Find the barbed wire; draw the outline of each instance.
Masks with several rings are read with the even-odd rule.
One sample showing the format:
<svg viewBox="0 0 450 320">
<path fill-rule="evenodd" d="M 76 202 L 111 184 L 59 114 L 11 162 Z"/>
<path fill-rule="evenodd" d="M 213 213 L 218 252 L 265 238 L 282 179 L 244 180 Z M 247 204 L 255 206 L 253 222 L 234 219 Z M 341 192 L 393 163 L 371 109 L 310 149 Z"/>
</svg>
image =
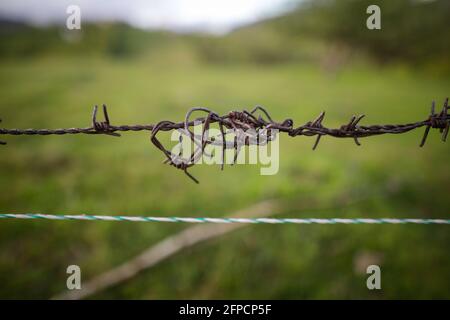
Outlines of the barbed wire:
<svg viewBox="0 0 450 320">
<path fill-rule="evenodd" d="M 146 222 L 199 223 L 217 223 L 221 224 L 234 223 L 257 224 L 450 224 L 450 219 L 428 219 L 406 218 L 402 219 L 394 218 L 380 218 L 376 219 L 366 218 L 280 218 L 222 218 L 200 217 L 162 217 L 140 216 L 120 216 L 98 215 L 60 215 L 24 213 L 26 214 L 0 214 L 0 219 L 35 219 L 58 220 L 74 220 L 97 221 L 117 221 Z"/>
<path fill-rule="evenodd" d="M 222 116 L 206 108 L 200 107 L 192 108 L 186 113 L 184 121 L 178 122 L 164 120 L 154 124 L 132 125 L 111 125 L 106 105 L 103 106 L 104 121 L 97 121 L 98 106 L 94 107 L 91 126 L 82 128 L 40 129 L 10 129 L 0 128 L 0 135 L 43 135 L 90 134 L 90 135 L 103 134 L 120 137 L 119 132 L 127 132 L 150 131 L 150 140 L 166 157 L 164 162 L 181 170 L 194 181 L 198 183 L 197 179 L 186 170 L 195 165 L 200 156 L 205 154 L 206 145 L 222 145 L 222 156 L 221 169 L 223 170 L 226 149 L 235 149 L 234 162 L 235 164 L 241 145 L 262 145 L 275 138 L 274 132 L 285 133 L 292 137 L 301 136 L 316 137 L 313 147 L 314 151 L 323 136 L 330 136 L 336 138 L 352 138 L 357 146 L 361 145 L 359 138 L 387 134 L 402 134 L 418 128 L 426 127 L 420 144 L 420 148 L 425 145 L 430 129 L 439 129 L 442 134 L 441 139 L 445 142 L 448 135 L 450 123 L 448 97 L 444 103 L 442 109 L 438 114 L 435 110 L 435 102 L 432 103 L 430 114 L 426 120 L 404 124 L 367 125 L 358 125 L 365 115 L 352 116 L 349 122 L 337 128 L 328 128 L 323 125 L 325 111 L 316 118 L 298 127 L 294 127 L 294 121 L 288 118 L 281 122 L 274 121 L 268 112 L 262 106 L 257 106 L 251 111 L 232 111 Z M 165 147 L 158 138 L 158 133 L 177 130 L 188 136 L 196 147 L 188 159 L 180 158 L 181 153 L 175 154 Z M 257 133 L 256 138 L 251 135 L 243 135 L 235 134 L 233 141 L 227 141 L 227 133 L 224 128 L 233 130 L 238 133 L 252 130 Z M 208 131 L 213 123 L 219 124 L 220 137 L 209 137 Z M 204 125 L 200 136 L 193 133 L 190 128 L 199 125 Z M 206 116 L 190 120 L 191 115 L 195 112 L 205 112 Z M 264 133 L 265 139 L 259 139 L 260 133 Z M 0 141 L 3 146 L 7 143 Z M 179 140 L 182 142 L 182 135 Z"/>
</svg>

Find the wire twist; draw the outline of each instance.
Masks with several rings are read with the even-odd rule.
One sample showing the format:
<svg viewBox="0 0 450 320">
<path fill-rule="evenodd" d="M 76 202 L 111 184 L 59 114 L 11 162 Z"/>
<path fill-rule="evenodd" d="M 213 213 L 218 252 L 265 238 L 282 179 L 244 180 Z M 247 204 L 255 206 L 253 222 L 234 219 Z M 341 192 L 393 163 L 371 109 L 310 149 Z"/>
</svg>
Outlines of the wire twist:
<svg viewBox="0 0 450 320">
<path fill-rule="evenodd" d="M 176 217 L 172 216 L 166 217 L 144 216 L 121 216 L 99 215 L 65 215 L 43 214 L 34 213 L 12 214 L 0 214 L 0 219 L 34 219 L 57 220 L 72 220 L 95 221 L 112 221 L 121 222 L 125 221 L 134 222 L 159 222 L 182 223 L 204 223 L 227 224 L 231 223 L 256 224 L 324 224 L 330 225 L 339 224 L 424 224 L 428 225 L 433 224 L 446 225 L 450 225 L 450 219 L 433 219 L 411 218 L 224 218 L 202 217 Z"/>
</svg>

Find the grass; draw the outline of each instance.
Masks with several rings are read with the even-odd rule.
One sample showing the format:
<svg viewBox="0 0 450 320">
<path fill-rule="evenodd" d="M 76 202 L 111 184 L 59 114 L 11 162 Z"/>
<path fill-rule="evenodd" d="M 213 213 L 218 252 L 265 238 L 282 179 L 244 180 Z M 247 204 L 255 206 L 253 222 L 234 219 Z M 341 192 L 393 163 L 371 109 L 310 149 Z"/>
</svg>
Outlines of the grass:
<svg viewBox="0 0 450 320">
<path fill-rule="evenodd" d="M 450 176 L 447 164 L 449 146 L 441 142 L 437 133 L 432 131 L 425 149 L 418 148 L 422 130 L 403 135 L 362 138 L 362 146 L 357 148 L 351 140 L 324 138 L 316 152 L 310 151 L 314 139 L 282 137 L 279 174 L 272 176 L 260 176 L 258 166 L 229 166 L 221 173 L 219 167 L 199 166 L 191 170 L 202 183 L 196 186 L 180 172 L 161 163 L 162 155 L 152 146 L 146 133 L 124 134 L 122 138 L 99 136 L 6 137 L 9 146 L 0 148 L 0 207 L 3 212 L 81 213 L 177 216 L 222 216 L 267 198 L 279 199 L 284 205 L 280 217 L 389 217 L 448 218 L 450 206 L 448 191 Z M 431 100 L 442 101 L 448 95 L 449 81 L 430 77 L 403 67 L 377 67 L 364 63 L 352 63 L 338 73 L 328 74 L 318 67 L 294 63 L 267 65 L 238 64 L 234 65 L 205 64 L 180 55 L 161 61 L 143 58 L 119 60 L 96 57 L 82 58 L 58 56 L 0 62 L 0 114 L 4 127 L 64 127 L 89 125 L 92 105 L 107 103 L 113 124 L 152 123 L 164 119 L 181 121 L 188 108 L 202 105 L 222 113 L 261 104 L 268 108 L 275 119 L 293 118 L 296 126 L 312 119 L 324 109 L 327 113 L 325 123 L 334 126 L 346 123 L 352 114 L 367 114 L 362 123 L 400 123 L 425 119 Z M 446 226 L 288 226 L 259 225 L 248 227 L 209 243 L 187 250 L 129 281 L 95 296 L 99 298 L 288 298 L 450 298 L 450 258 L 448 254 L 450 235 Z M 76 264 L 82 268 L 82 279 L 86 280 L 132 257 L 150 245 L 186 227 L 182 225 L 94 222 L 3 221 L 0 225 L 0 298 L 48 298 L 65 289 L 67 265 Z M 371 261 L 380 264 L 382 272 L 382 291 L 367 291 L 364 266 Z"/>
</svg>

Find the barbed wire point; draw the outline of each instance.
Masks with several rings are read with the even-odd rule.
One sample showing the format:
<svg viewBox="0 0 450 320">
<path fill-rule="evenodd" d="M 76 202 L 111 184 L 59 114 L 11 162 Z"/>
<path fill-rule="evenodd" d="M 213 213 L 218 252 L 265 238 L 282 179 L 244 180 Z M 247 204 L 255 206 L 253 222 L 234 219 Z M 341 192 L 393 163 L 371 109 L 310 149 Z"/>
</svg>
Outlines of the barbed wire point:
<svg viewBox="0 0 450 320">
<path fill-rule="evenodd" d="M 96 133 L 105 134 L 117 137 L 118 137 L 122 136 L 118 133 L 114 132 L 112 128 L 111 127 L 106 105 L 104 103 L 102 106 L 105 121 L 101 122 L 97 122 L 97 117 L 98 107 L 96 104 L 93 109 L 92 120 L 92 126 L 94 129 Z"/>
<path fill-rule="evenodd" d="M 434 118 L 435 114 L 435 101 L 432 101 L 431 109 L 429 119 L 429 123 L 426 127 L 420 145 L 420 147 L 423 147 L 425 144 L 431 127 L 432 119 Z"/>
<path fill-rule="evenodd" d="M 361 144 L 358 139 L 358 135 L 357 137 L 356 132 L 358 129 L 357 127 L 358 123 L 366 116 L 363 114 L 358 116 L 353 115 L 349 122 L 345 125 L 343 125 L 339 128 L 345 133 L 351 133 L 354 140 L 354 141 L 357 146 L 361 146 Z"/>
<path fill-rule="evenodd" d="M 448 113 L 448 108 L 449 110 L 448 104 L 449 98 L 447 97 L 444 102 L 443 107 L 440 113 L 435 113 L 435 101 L 432 102 L 431 109 L 429 117 L 426 122 L 427 122 L 424 134 L 421 142 L 420 147 L 424 146 L 431 128 L 438 129 L 442 133 L 441 138 L 442 141 L 445 142 L 447 138 L 449 130 L 450 122 L 450 117 Z"/>
<path fill-rule="evenodd" d="M 315 129 L 315 128 L 319 129 L 323 128 L 322 123 L 323 120 L 325 116 L 325 111 L 322 111 L 317 118 L 312 121 L 313 122 L 308 122 L 307 125 L 308 126 L 311 128 Z M 312 148 L 313 152 L 317 147 L 321 139 L 322 135 L 323 134 L 317 133 L 317 137 L 315 142 Z"/>
</svg>

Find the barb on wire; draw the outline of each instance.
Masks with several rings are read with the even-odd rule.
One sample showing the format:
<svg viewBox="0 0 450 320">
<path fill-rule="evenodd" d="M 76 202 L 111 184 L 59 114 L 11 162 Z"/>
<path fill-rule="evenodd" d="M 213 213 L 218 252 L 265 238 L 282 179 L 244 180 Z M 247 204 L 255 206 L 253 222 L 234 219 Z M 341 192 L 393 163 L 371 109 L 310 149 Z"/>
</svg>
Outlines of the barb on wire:
<svg viewBox="0 0 450 320">
<path fill-rule="evenodd" d="M 328 128 L 322 124 L 326 113 L 323 112 L 315 119 L 295 128 L 292 119 L 286 119 L 281 122 L 274 121 L 267 110 L 260 106 L 256 106 L 252 111 L 232 111 L 222 116 L 215 112 L 203 107 L 192 108 L 186 113 L 184 121 L 176 122 L 164 120 L 155 124 L 125 125 L 116 126 L 110 123 L 106 105 L 103 104 L 104 121 L 98 123 L 97 118 L 98 105 L 94 107 L 91 126 L 82 128 L 46 129 L 8 129 L 0 128 L 0 135 L 54 135 L 77 134 L 105 134 L 120 137 L 118 132 L 137 131 L 150 131 L 150 141 L 166 156 L 164 162 L 181 170 L 197 184 L 198 180 L 189 173 L 188 169 L 197 163 L 199 157 L 207 154 L 205 149 L 207 145 L 221 146 L 222 154 L 221 170 L 223 170 L 226 149 L 235 149 L 233 164 L 235 163 L 242 146 L 256 145 L 260 146 L 274 139 L 277 131 L 293 137 L 299 136 L 316 137 L 313 147 L 314 151 L 324 135 L 336 138 L 352 138 L 357 146 L 361 145 L 359 138 L 385 134 L 402 134 L 418 128 L 426 127 L 419 147 L 424 146 L 431 129 L 439 129 L 442 134 L 441 139 L 445 142 L 449 132 L 450 120 L 448 101 L 448 97 L 444 103 L 442 110 L 438 113 L 435 112 L 435 102 L 432 103 L 431 112 L 427 119 L 412 123 L 363 126 L 359 124 L 365 115 L 352 116 L 349 122 L 337 128 Z M 187 136 L 194 143 L 195 147 L 189 158 L 185 159 L 181 157 L 182 152 L 175 154 L 164 146 L 158 138 L 159 132 L 167 132 L 177 130 Z M 210 137 L 208 131 L 211 125 L 217 123 L 221 134 L 215 137 Z M 198 125 L 204 125 L 200 136 L 196 134 L 190 129 Z M 232 130 L 236 133 L 232 141 L 227 140 L 227 133 L 225 129 Z M 191 115 L 196 112 L 204 112 L 206 116 L 191 120 Z M 261 141 L 259 133 L 265 133 L 266 140 Z M 180 135 L 180 142 L 184 139 Z M 6 142 L 0 141 L 3 146 Z"/>
<path fill-rule="evenodd" d="M 448 111 L 449 107 L 448 106 L 448 97 L 444 103 L 442 111 L 438 114 L 435 113 L 435 101 L 432 102 L 431 111 L 422 140 L 420 147 L 423 147 L 427 139 L 430 128 L 438 128 L 442 134 L 441 138 L 445 143 L 449 130 L 449 124 L 448 117 L 449 119 Z"/>
<path fill-rule="evenodd" d="M 96 118 L 97 116 L 98 107 L 96 104 L 94 107 L 92 118 L 92 126 L 97 133 L 102 133 L 118 137 L 122 136 L 118 133 L 111 131 L 111 128 L 109 118 L 107 111 L 107 108 L 105 104 L 103 104 L 103 112 L 105 120 L 105 121 L 101 122 L 97 122 Z"/>
</svg>

